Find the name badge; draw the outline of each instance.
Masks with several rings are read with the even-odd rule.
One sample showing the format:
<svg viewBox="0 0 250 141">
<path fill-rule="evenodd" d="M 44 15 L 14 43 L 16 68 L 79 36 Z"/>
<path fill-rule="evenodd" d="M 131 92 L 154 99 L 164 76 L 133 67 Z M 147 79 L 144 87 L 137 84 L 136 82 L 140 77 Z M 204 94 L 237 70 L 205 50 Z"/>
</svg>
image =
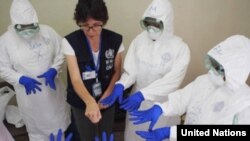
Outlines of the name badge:
<svg viewBox="0 0 250 141">
<path fill-rule="evenodd" d="M 87 80 L 96 78 L 96 74 L 95 71 L 85 71 L 87 72 L 83 72 L 82 75 L 83 80 Z"/>
<path fill-rule="evenodd" d="M 95 97 L 99 97 L 102 93 L 101 83 L 99 82 L 97 82 L 93 84 L 92 87 L 93 96 Z"/>
</svg>

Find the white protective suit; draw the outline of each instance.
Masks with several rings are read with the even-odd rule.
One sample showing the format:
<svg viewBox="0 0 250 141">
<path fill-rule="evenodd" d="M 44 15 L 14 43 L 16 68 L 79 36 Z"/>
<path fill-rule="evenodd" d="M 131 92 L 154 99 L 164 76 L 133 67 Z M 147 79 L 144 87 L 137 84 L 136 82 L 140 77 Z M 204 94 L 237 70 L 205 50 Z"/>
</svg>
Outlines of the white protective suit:
<svg viewBox="0 0 250 141">
<path fill-rule="evenodd" d="M 220 43 L 207 53 L 212 57 L 224 67 L 225 73 L 225 77 L 226 81 L 221 85 L 217 85 L 210 73 L 198 77 L 192 82 L 182 89 L 168 95 L 169 97 L 168 101 L 160 105 L 163 110 L 165 116 L 181 115 L 186 113 L 185 124 L 250 124 L 250 88 L 246 83 L 250 70 L 250 40 L 243 36 L 239 35 L 235 35 L 230 37 L 224 41 Z M 171 127 L 171 133 L 170 138 L 176 138 L 176 127 Z"/>
<path fill-rule="evenodd" d="M 125 58 L 124 67 L 124 72 L 121 77 L 121 79 L 116 83 L 120 83 L 124 85 L 125 89 L 128 88 L 134 84 L 132 92 L 141 91 L 145 99 L 140 106 L 140 110 L 151 108 L 155 101 L 159 102 L 166 100 L 167 94 L 174 91 L 179 87 L 183 80 L 190 60 L 190 52 L 188 46 L 178 37 L 173 34 L 173 13 L 171 5 L 168 0 L 154 0 L 149 6 L 142 17 L 151 17 L 159 19 L 163 22 L 164 28 L 161 36 L 155 42 L 151 39 L 146 31 L 144 31 L 135 38 L 132 42 L 130 46 L 127 54 Z M 127 114 L 126 118 L 125 141 L 138 141 L 143 139 L 135 134 L 135 130 L 144 130 L 149 128 L 149 124 L 133 125 L 133 123 L 128 121 L 129 115 Z M 180 118 L 177 116 L 173 117 L 161 117 L 160 121 L 155 126 L 158 127 L 173 125 L 180 123 Z"/>
<path fill-rule="evenodd" d="M 10 11 L 10 13 L 12 24 L 8 27 L 8 31 L 1 36 L 0 47 L 0 77 L 2 78 L 14 86 L 18 105 L 21 115 L 24 121 L 29 135 L 30 141 L 48 141 L 50 132 L 56 134 L 60 127 L 64 131 L 68 126 L 70 122 L 70 113 L 68 104 L 66 102 L 66 93 L 65 88 L 61 80 L 57 77 L 55 78 L 56 90 L 52 89 L 48 86 L 45 86 L 45 78 L 36 78 L 45 72 L 50 68 L 55 68 L 59 74 L 59 72 L 64 60 L 64 56 L 61 49 L 61 38 L 51 27 L 44 25 L 40 25 L 40 31 L 35 36 L 30 39 L 25 39 L 17 35 L 14 28 L 14 24 L 29 24 L 38 22 L 38 18 L 34 9 L 28 0 L 13 0 Z M 33 78 L 43 84 L 39 86 L 43 91 L 36 91 L 36 94 L 27 95 L 24 86 L 19 83 L 19 78 L 24 75 Z"/>
</svg>

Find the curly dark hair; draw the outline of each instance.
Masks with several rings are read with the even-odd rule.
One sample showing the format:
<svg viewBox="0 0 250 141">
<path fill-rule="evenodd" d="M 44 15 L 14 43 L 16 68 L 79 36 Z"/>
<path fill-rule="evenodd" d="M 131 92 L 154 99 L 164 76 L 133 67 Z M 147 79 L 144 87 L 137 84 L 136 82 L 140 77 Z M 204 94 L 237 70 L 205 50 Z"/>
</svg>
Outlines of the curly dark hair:
<svg viewBox="0 0 250 141">
<path fill-rule="evenodd" d="M 109 17 L 108 16 L 108 11 L 105 2 L 102 0 L 79 0 L 76 6 L 74 16 L 74 20 L 75 20 L 77 25 L 81 22 L 86 22 L 89 17 L 94 18 L 92 19 L 98 20 L 103 22 L 103 24 L 107 24 L 105 23 L 107 22 Z"/>
</svg>

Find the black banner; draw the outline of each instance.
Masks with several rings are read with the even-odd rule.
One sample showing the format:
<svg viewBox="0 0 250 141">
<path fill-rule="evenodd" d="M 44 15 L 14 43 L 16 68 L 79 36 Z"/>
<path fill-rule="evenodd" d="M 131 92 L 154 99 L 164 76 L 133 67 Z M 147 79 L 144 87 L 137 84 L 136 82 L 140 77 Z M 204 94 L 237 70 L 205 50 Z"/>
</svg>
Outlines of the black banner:
<svg viewBox="0 0 250 141">
<path fill-rule="evenodd" d="M 202 139 L 212 139 L 212 141 L 219 141 L 236 139 L 238 141 L 250 141 L 250 125 L 178 125 L 177 128 L 177 141 L 202 141 Z"/>
</svg>

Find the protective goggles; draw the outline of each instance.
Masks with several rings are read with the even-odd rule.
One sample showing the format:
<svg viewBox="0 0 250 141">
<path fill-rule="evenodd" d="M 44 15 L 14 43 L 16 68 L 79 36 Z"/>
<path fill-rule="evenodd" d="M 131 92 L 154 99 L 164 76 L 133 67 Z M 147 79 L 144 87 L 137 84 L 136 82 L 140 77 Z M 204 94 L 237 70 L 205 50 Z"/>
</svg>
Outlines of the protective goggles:
<svg viewBox="0 0 250 141">
<path fill-rule="evenodd" d="M 140 24 L 143 29 L 148 30 L 148 27 L 152 27 L 152 26 L 157 28 L 161 31 L 162 31 L 164 27 L 163 26 L 163 22 L 161 20 L 150 17 L 146 17 L 140 21 Z"/>
<path fill-rule="evenodd" d="M 23 25 L 21 24 L 16 24 L 14 27 L 16 31 L 17 32 L 21 32 L 26 30 L 30 30 L 39 31 L 40 27 L 39 29 L 39 24 L 38 23 L 34 23 L 32 24 Z"/>
<path fill-rule="evenodd" d="M 225 76 L 225 74 L 224 67 L 213 58 L 212 57 L 208 55 L 205 60 L 205 67 L 208 69 L 213 69 L 220 75 Z"/>
</svg>

